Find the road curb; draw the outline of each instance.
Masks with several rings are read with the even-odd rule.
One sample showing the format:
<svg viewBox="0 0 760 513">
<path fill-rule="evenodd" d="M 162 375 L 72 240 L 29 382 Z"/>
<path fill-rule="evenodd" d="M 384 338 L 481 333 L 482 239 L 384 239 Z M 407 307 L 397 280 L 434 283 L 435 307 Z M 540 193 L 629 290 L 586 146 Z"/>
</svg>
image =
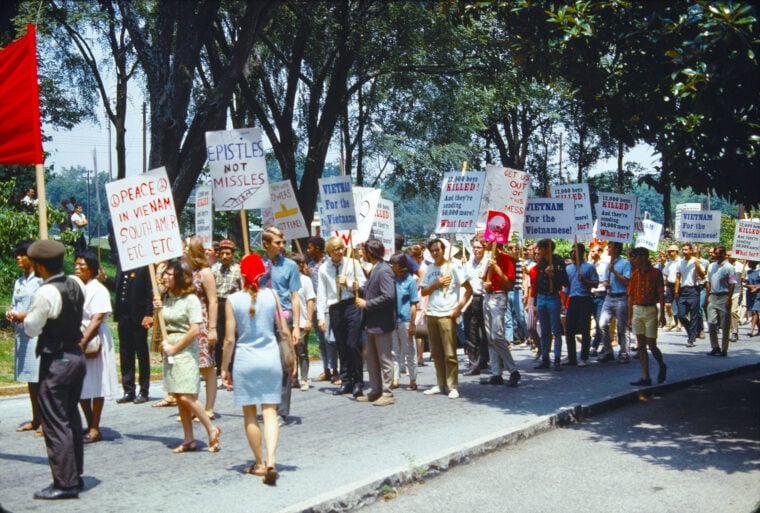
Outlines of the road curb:
<svg viewBox="0 0 760 513">
<path fill-rule="evenodd" d="M 467 464 L 479 457 L 504 447 L 511 446 L 557 428 L 577 423 L 589 418 L 651 397 L 677 391 L 693 385 L 711 382 L 737 375 L 760 370 L 760 362 L 715 373 L 633 391 L 605 399 L 586 406 L 582 405 L 560 409 L 556 413 L 538 418 L 517 429 L 511 428 L 479 439 L 419 462 L 410 460 L 408 465 L 339 487 L 331 491 L 306 500 L 283 509 L 281 513 L 303 512 L 308 513 L 348 512 L 373 503 L 386 497 L 395 497 L 400 489 L 417 484 L 442 473 L 457 465 Z"/>
</svg>

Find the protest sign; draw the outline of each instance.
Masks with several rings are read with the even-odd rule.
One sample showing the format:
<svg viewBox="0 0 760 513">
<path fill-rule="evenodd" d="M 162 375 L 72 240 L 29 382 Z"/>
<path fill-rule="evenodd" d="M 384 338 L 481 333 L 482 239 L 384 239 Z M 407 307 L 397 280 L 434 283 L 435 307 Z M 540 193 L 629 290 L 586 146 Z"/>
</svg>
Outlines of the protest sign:
<svg viewBox="0 0 760 513">
<path fill-rule="evenodd" d="M 749 220 L 737 220 L 736 225 L 732 253 L 735 258 L 746 260 L 760 260 L 760 219 L 753 219 Z"/>
<path fill-rule="evenodd" d="M 509 234 L 511 225 L 509 217 L 504 213 L 496 211 L 489 211 L 486 224 L 484 236 L 484 241 L 500 244 L 506 244 L 509 240 Z"/>
<path fill-rule="evenodd" d="M 523 233 L 523 238 L 530 239 L 556 238 L 560 239 L 573 240 L 575 224 L 575 207 L 572 199 L 543 198 L 529 198 L 526 205 Z"/>
<path fill-rule="evenodd" d="M 701 211 L 702 207 L 701 203 L 684 203 L 676 206 L 676 211 L 674 227 L 675 225 L 675 240 L 684 240 L 680 231 L 681 227 L 683 212 L 686 211 Z"/>
<path fill-rule="evenodd" d="M 612 242 L 630 243 L 633 242 L 633 236 L 635 228 L 635 220 L 637 209 L 637 197 L 632 194 L 623 194 L 607 192 L 600 192 L 596 211 L 598 223 L 598 238 Z"/>
<path fill-rule="evenodd" d="M 381 195 L 381 189 L 354 186 L 353 189 L 357 221 L 357 227 L 352 235 L 353 243 L 363 242 L 369 239 L 375 217 L 378 202 Z"/>
<path fill-rule="evenodd" d="M 161 167 L 140 175 L 133 176 L 105 184 L 121 269 L 128 270 L 176 257 L 182 257 L 182 240 L 170 185 L 165 168 Z"/>
<path fill-rule="evenodd" d="M 394 205 L 392 201 L 380 198 L 377 203 L 376 211 L 371 231 L 370 238 L 375 238 L 379 240 L 383 243 L 385 250 L 384 258 L 387 262 L 395 250 L 395 228 Z"/>
<path fill-rule="evenodd" d="M 207 156 L 212 181 L 214 204 L 218 211 L 245 210 L 265 207 L 269 205 L 269 190 L 261 128 L 244 128 L 242 129 L 206 132 Z"/>
<path fill-rule="evenodd" d="M 512 232 L 520 235 L 524 233 L 523 226 L 530 188 L 531 179 L 528 173 L 500 166 L 486 165 L 486 180 L 483 192 L 478 220 L 478 224 L 486 224 L 488 210 L 494 210 L 506 213 L 510 219 Z"/>
<path fill-rule="evenodd" d="M 197 188 L 195 195 L 195 234 L 201 238 L 204 248 L 211 248 L 213 240 L 213 211 L 211 198 L 212 196 L 212 188 L 204 185 Z"/>
<path fill-rule="evenodd" d="M 642 247 L 652 251 L 657 251 L 663 226 L 649 219 L 642 219 L 643 231 L 637 231 L 636 247 Z"/>
<path fill-rule="evenodd" d="M 588 242 L 593 240 L 593 221 L 591 209 L 591 202 L 588 184 L 583 183 L 575 184 L 554 185 L 551 187 L 552 197 L 557 198 L 571 199 L 574 201 L 575 223 L 575 233 L 577 241 L 582 242 Z"/>
<path fill-rule="evenodd" d="M 485 174 L 481 172 L 449 172 L 444 174 L 442 185 L 437 218 L 435 226 L 435 232 L 440 234 L 455 233 L 475 234 L 479 211 L 485 180 Z"/>
<path fill-rule="evenodd" d="M 277 181 L 269 184 L 271 203 L 271 214 L 274 220 L 274 225 L 282 231 L 286 239 L 297 239 L 304 238 L 309 236 L 309 231 L 306 226 L 305 221 L 301 212 L 294 192 L 290 180 Z"/>
<path fill-rule="evenodd" d="M 319 189 L 321 201 L 320 216 L 322 228 L 325 232 L 344 230 L 357 230 L 357 220 L 350 176 L 337 176 L 319 179 Z"/>
<path fill-rule="evenodd" d="M 693 242 L 697 243 L 710 242 L 720 242 L 721 211 L 692 211 L 686 210 L 682 213 L 679 233 L 681 237 L 678 240 L 685 242 Z"/>
</svg>

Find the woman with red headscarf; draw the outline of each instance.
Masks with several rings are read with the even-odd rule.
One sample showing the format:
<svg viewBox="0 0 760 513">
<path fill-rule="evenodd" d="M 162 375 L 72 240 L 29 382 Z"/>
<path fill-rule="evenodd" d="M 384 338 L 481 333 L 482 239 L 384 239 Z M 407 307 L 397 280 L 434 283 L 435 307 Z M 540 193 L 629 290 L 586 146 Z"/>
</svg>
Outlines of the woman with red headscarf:
<svg viewBox="0 0 760 513">
<path fill-rule="evenodd" d="M 289 336 L 286 320 L 277 314 L 280 310 L 278 296 L 271 290 L 259 285 L 268 280 L 260 280 L 266 271 L 262 258 L 255 254 L 249 254 L 242 259 L 240 266 L 245 285 L 244 289 L 228 296 L 225 307 L 226 311 L 225 335 L 222 366 L 222 381 L 225 386 L 233 386 L 235 404 L 242 407 L 246 434 L 256 462 L 244 472 L 262 477 L 265 484 L 275 485 L 278 475 L 275 464 L 275 456 L 279 434 L 277 407 L 281 399 L 283 370 L 273 322 L 279 322 L 279 328 Z M 268 458 L 263 458 L 262 437 L 257 418 L 257 407 L 260 403 L 264 426 L 264 438 Z M 229 371 L 234 350 L 234 364 Z"/>
</svg>

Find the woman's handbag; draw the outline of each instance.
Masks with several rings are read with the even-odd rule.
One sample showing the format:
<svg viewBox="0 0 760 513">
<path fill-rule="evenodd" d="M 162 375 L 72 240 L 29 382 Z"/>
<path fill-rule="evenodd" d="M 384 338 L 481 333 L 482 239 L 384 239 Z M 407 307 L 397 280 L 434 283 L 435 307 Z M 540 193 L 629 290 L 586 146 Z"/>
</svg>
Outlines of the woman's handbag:
<svg viewBox="0 0 760 513">
<path fill-rule="evenodd" d="M 272 290 L 273 295 L 275 296 L 277 312 L 274 322 L 274 330 L 280 351 L 281 361 L 283 372 L 288 373 L 292 372 L 295 362 L 295 356 L 290 337 L 281 328 L 280 319 L 283 319 L 283 313 L 278 299 L 274 291 Z"/>
<path fill-rule="evenodd" d="M 84 353 L 86 358 L 95 358 L 100 352 L 102 348 L 102 342 L 99 334 L 97 334 L 85 345 Z"/>
</svg>

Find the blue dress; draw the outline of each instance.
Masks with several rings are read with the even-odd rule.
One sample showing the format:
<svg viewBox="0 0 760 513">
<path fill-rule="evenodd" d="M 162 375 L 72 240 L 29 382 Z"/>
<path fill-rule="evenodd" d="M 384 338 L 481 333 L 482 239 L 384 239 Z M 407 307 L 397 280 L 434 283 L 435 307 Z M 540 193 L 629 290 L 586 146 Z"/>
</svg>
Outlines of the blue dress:
<svg viewBox="0 0 760 513">
<path fill-rule="evenodd" d="M 278 344 L 274 330 L 274 321 L 276 317 L 276 303 L 272 289 L 263 288 L 256 294 L 255 315 L 250 317 L 251 296 L 247 290 L 237 292 L 228 296 L 227 301 L 231 304 L 235 318 L 237 339 L 235 349 L 232 376 L 234 388 L 234 399 L 237 406 L 268 404 L 280 404 L 281 398 L 283 373 Z"/>
<path fill-rule="evenodd" d="M 14 380 L 19 382 L 38 383 L 39 361 L 35 353 L 37 342 L 37 337 L 30 338 L 25 335 L 23 322 L 14 323 L 15 348 L 14 357 Z M 18 278 L 15 282 L 12 295 L 12 310 L 16 312 L 28 312 L 31 306 L 33 296 L 35 292 L 42 284 L 42 279 L 33 273 L 28 276 L 24 275 Z"/>
</svg>

